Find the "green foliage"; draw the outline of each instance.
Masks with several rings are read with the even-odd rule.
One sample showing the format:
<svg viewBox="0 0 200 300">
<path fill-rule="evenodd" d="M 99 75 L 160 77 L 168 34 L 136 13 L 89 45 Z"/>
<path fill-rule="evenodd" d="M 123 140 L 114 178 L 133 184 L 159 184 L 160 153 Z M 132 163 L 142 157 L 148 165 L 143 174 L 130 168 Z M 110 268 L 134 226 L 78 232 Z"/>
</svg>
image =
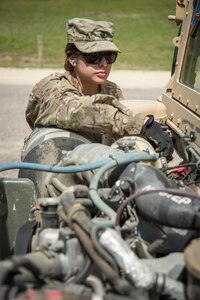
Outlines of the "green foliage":
<svg viewBox="0 0 200 300">
<path fill-rule="evenodd" d="M 175 1 L 163 0 L 102 0 L 98 1 L 90 0 L 8 0 L 6 1 L 0 0 L 0 66 L 27 67 L 39 67 L 37 40 L 38 35 L 42 35 L 43 41 L 43 67 L 51 67 L 62 68 L 64 61 L 64 50 L 66 43 L 66 20 L 70 18 L 77 17 L 91 18 L 97 20 L 104 20 L 113 22 L 116 30 L 115 41 L 122 52 L 114 66 L 115 69 L 129 69 L 170 70 L 173 48 L 171 40 L 177 33 L 177 28 L 175 24 L 168 21 L 167 16 L 175 12 Z"/>
</svg>

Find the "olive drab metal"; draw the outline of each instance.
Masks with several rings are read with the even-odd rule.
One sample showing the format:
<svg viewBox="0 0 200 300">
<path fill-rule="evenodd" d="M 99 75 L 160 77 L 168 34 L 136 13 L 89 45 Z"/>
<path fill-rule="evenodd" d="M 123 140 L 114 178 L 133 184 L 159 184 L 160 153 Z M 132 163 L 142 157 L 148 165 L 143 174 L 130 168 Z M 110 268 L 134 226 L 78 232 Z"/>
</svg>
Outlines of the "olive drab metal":
<svg viewBox="0 0 200 300">
<path fill-rule="evenodd" d="M 200 40 L 200 6 L 199 1 L 177 1 L 176 8 L 176 14 L 173 18 L 170 16 L 179 26 L 178 35 L 173 40 L 176 49 L 173 64 L 173 73 L 167 85 L 165 93 L 161 97 L 162 102 L 164 103 L 167 109 L 168 118 L 167 123 L 171 129 L 176 139 L 177 149 L 181 154 L 191 157 L 191 160 L 195 155 L 195 161 L 200 155 L 200 46 L 199 48 Z M 184 149 L 188 146 L 191 148 L 186 153 Z"/>
</svg>

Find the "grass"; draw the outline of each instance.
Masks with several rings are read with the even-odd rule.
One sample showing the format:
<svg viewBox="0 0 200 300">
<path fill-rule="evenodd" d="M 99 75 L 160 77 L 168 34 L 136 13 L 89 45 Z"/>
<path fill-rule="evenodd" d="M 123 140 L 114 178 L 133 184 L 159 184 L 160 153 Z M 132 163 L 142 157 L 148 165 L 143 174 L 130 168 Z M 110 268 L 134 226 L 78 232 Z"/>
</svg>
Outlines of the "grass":
<svg viewBox="0 0 200 300">
<path fill-rule="evenodd" d="M 55 1 L 51 0 L 0 0 L 0 66 L 9 67 L 37 67 L 41 65 L 38 59 L 37 41 L 38 35 L 41 35 L 43 40 L 43 54 L 42 67 L 50 67 L 61 68 L 64 63 L 64 49 L 67 41 L 66 34 L 66 20 L 75 17 L 82 17 L 113 22 L 116 30 L 115 35 L 115 41 L 122 52 L 114 66 L 115 69 L 160 70 L 169 70 L 171 67 L 171 61 L 173 52 L 172 39 L 177 34 L 177 28 L 175 24 L 167 20 L 167 15 L 175 13 L 175 1 L 163 0 L 98 0 L 59 0 Z"/>
</svg>

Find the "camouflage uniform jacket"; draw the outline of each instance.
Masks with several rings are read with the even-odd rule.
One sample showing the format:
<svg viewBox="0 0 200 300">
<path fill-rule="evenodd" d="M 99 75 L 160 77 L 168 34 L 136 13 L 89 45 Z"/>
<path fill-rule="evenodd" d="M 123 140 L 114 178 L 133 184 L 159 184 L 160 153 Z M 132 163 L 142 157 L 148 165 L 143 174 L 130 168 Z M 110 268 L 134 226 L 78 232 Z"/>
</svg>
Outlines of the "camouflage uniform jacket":
<svg viewBox="0 0 200 300">
<path fill-rule="evenodd" d="M 124 134 L 136 134 L 140 133 L 144 118 L 142 115 L 130 116 L 130 111 L 118 100 L 123 100 L 123 96 L 119 87 L 114 83 L 107 80 L 99 89 L 99 93 L 91 96 L 85 96 L 80 90 L 80 86 L 77 79 L 68 72 L 62 73 L 55 73 L 48 76 L 35 85 L 29 99 L 28 105 L 26 111 L 26 119 L 30 127 L 33 128 L 39 126 L 56 126 L 59 128 L 68 129 L 85 132 L 123 135 Z"/>
</svg>

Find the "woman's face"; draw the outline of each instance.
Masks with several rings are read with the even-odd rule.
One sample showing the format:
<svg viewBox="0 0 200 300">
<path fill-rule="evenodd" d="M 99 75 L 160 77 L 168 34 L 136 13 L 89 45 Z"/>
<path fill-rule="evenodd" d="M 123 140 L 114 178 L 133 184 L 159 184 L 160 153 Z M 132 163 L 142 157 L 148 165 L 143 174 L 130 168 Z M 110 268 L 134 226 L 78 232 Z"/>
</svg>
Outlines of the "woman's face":
<svg viewBox="0 0 200 300">
<path fill-rule="evenodd" d="M 87 63 L 84 56 L 80 54 L 76 57 L 76 58 L 74 66 L 74 70 L 77 78 L 82 88 L 83 92 L 88 90 L 92 93 L 93 93 L 97 92 L 98 88 L 99 85 L 103 84 L 108 77 L 110 73 L 112 65 L 113 64 L 108 64 L 104 56 L 102 58 L 99 63 L 91 64 L 92 63 Z"/>
</svg>

